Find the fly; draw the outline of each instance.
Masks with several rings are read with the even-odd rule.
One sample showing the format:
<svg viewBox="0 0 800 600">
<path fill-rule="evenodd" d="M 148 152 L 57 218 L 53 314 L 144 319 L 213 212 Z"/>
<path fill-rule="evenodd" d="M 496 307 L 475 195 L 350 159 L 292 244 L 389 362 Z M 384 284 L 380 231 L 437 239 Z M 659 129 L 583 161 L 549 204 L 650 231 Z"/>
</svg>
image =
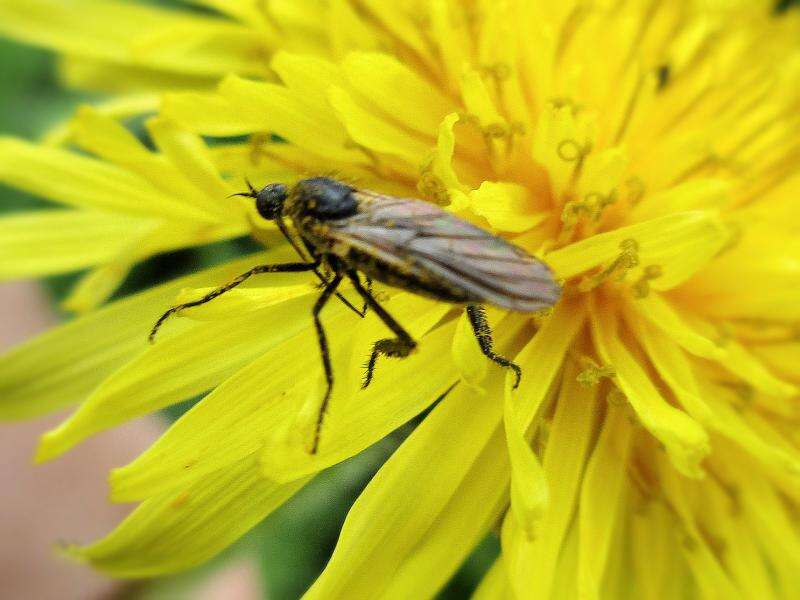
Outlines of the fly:
<svg viewBox="0 0 800 600">
<path fill-rule="evenodd" d="M 369 286 L 372 280 L 441 301 L 464 306 L 481 351 L 491 361 L 514 372 L 516 389 L 521 379 L 521 367 L 494 351 L 492 336 L 483 306 L 487 304 L 515 312 L 532 313 L 552 306 L 560 299 L 561 289 L 548 266 L 520 248 L 422 200 L 393 197 L 356 189 L 331 178 L 320 177 L 302 180 L 291 189 L 282 183 L 271 184 L 258 191 L 249 184 L 249 192 L 235 195 L 253 198 L 260 216 L 277 224 L 278 228 L 302 258 L 302 262 L 257 266 L 200 299 L 170 308 L 155 324 L 149 337 L 152 343 L 163 322 L 180 310 L 204 304 L 233 289 L 257 274 L 287 272 L 313 272 L 323 283 L 323 289 L 312 310 L 326 381 L 326 391 L 319 409 L 311 453 L 317 453 L 321 430 L 333 388 L 334 378 L 326 335 L 319 314 L 334 295 L 362 316 L 371 309 L 395 336 L 375 342 L 367 363 L 363 388 L 371 383 L 379 356 L 406 358 L 417 346 L 416 340 L 378 303 Z M 364 310 L 357 309 L 336 290 L 346 278 L 364 301 Z M 361 275 L 365 275 L 367 284 L 362 283 Z"/>
</svg>

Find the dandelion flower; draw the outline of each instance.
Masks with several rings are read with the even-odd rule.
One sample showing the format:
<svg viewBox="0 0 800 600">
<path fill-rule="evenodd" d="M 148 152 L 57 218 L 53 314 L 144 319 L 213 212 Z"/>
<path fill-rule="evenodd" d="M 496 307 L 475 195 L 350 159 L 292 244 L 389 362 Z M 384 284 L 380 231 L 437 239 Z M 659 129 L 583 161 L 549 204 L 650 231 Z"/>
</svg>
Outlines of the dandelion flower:
<svg viewBox="0 0 800 600">
<path fill-rule="evenodd" d="M 0 362 L 1 414 L 13 416 L 31 402 L 39 412 L 89 395 L 69 420 L 43 438 L 38 458 L 51 459 L 100 430 L 212 389 L 147 452 L 111 475 L 112 498 L 142 504 L 105 539 L 70 553 L 121 578 L 153 576 L 193 566 L 220 551 L 275 509 L 320 471 L 362 450 L 433 405 L 431 412 L 376 475 L 351 510 L 329 565 L 307 594 L 309 598 L 433 597 L 485 535 L 497 531 L 503 551 L 477 591 L 478 598 L 750 597 L 791 599 L 800 593 L 800 484 L 799 391 L 800 223 L 796 212 L 800 159 L 800 16 L 775 17 L 764 2 L 501 2 L 333 0 L 318 6 L 327 52 L 282 45 L 274 49 L 264 81 L 233 69 L 214 90 L 172 91 L 163 97 L 161 121 L 205 137 L 250 133 L 246 142 L 223 140 L 208 156 L 227 186 L 244 179 L 294 181 L 309 174 L 333 173 L 359 187 L 431 201 L 545 259 L 564 283 L 565 296 L 550 314 L 531 316 L 489 311 L 498 346 L 524 370 L 520 387 L 481 355 L 459 309 L 385 288 L 386 307 L 420 341 L 419 352 L 401 361 L 385 361 L 369 390 L 358 391 L 361 363 L 384 328 L 373 315 L 361 320 L 338 304 L 327 309 L 337 383 L 317 455 L 306 452 L 323 385 L 309 313 L 314 284 L 294 275 L 268 276 L 185 314 L 154 348 L 144 349 L 148 320 L 180 297 L 198 297 L 247 265 L 285 260 L 291 253 L 284 247 L 101 308 L 16 350 Z"/>
</svg>

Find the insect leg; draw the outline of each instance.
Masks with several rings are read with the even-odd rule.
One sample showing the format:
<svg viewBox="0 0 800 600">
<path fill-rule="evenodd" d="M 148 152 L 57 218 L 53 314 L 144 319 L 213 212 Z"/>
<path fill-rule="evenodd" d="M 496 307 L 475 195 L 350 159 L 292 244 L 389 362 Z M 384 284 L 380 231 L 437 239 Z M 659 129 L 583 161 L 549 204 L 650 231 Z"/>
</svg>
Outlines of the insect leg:
<svg viewBox="0 0 800 600">
<path fill-rule="evenodd" d="M 318 264 L 321 264 L 321 256 L 315 247 L 306 239 L 301 236 L 299 236 L 306 250 Z M 366 310 L 360 310 L 356 307 L 342 294 L 337 291 L 336 297 L 347 307 L 362 318 L 366 316 Z M 284 236 L 290 243 L 301 257 L 305 257 L 290 235 L 284 224 L 282 231 Z M 321 289 L 329 285 L 329 281 L 325 275 L 317 267 L 313 271 L 321 283 Z"/>
<path fill-rule="evenodd" d="M 516 364 L 494 352 L 492 334 L 486 315 L 485 310 L 482 306 L 473 304 L 466 307 L 467 315 L 481 350 L 485 356 L 495 363 L 505 368 L 511 369 L 515 373 L 516 379 L 513 388 L 515 389 L 519 386 L 522 372 L 520 367 Z"/>
<path fill-rule="evenodd" d="M 365 301 L 366 306 L 373 310 L 383 322 L 397 337 L 393 339 L 386 339 L 380 340 L 374 344 L 372 353 L 366 365 L 366 371 L 362 389 L 368 387 L 372 380 L 378 357 L 382 355 L 398 358 L 405 358 L 416 348 L 417 344 L 405 330 L 380 304 L 368 290 L 364 288 L 359 279 L 358 272 L 350 271 L 348 275 L 357 291 Z"/>
<path fill-rule="evenodd" d="M 166 320 L 183 309 L 199 306 L 211 301 L 242 284 L 251 277 L 259 274 L 285 272 L 301 272 L 312 271 L 316 269 L 318 265 L 314 263 L 286 263 L 288 264 L 266 265 L 259 265 L 240 275 L 227 284 L 214 290 L 202 298 L 198 300 L 175 306 L 166 311 L 157 321 L 150 332 L 149 339 L 150 343 L 154 343 L 157 333 Z"/>
<path fill-rule="evenodd" d="M 324 290 L 318 299 L 313 309 L 313 316 L 317 334 L 324 370 L 326 381 L 326 391 L 318 413 L 311 454 L 316 454 L 319 445 L 321 430 L 331 397 L 334 379 L 333 372 L 326 335 L 320 319 L 320 313 L 324 307 L 336 290 L 343 278 L 341 274 L 336 274 Z"/>
</svg>

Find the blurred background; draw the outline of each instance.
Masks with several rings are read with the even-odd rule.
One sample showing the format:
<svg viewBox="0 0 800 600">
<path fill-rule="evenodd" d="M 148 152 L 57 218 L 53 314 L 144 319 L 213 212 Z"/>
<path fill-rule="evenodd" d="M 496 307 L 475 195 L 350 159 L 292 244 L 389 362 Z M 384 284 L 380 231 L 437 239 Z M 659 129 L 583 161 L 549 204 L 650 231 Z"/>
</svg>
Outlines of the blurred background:
<svg viewBox="0 0 800 600">
<path fill-rule="evenodd" d="M 190 403 L 167 411 L 157 420 L 140 422 L 127 429 L 115 431 L 62 460 L 43 467 L 30 466 L 37 435 L 55 423 L 55 419 L 34 423 L 0 426 L 0 485 L 12 491 L 0 495 L 0 599 L 124 598 L 154 600 L 192 598 L 292 599 L 300 597 L 326 564 L 350 506 L 377 469 L 413 427 L 413 423 L 352 460 L 327 471 L 232 548 L 203 568 L 172 578 L 132 585 L 109 583 L 86 569 L 57 557 L 52 547 L 59 540 L 87 541 L 111 529 L 129 508 L 107 505 L 105 475 L 110 467 L 124 464 L 151 443 L 166 426 L 189 407 Z M 55 74 L 54 58 L 50 53 L 0 39 L 0 134 L 36 139 L 51 126 L 66 118 L 78 104 L 100 98 L 61 88 Z M 73 279 L 69 276 L 48 279 L 42 283 L 0 283 L 0 348 L 6 349 L 70 316 L 58 310 L 59 300 Z M 138 267 L 117 296 L 125 295 L 181 274 L 196 271 L 255 249 L 248 239 L 160 256 Z M 441 598 L 467 598 L 498 552 L 498 541 L 493 536 L 485 540 L 443 592 Z M 0 212 L 35 208 L 43 202 L 0 185 Z M 800 0 L 784 0 L 778 10 L 785 10 Z M 184 3 L 162 0 L 156 4 L 186 7 Z"/>
</svg>

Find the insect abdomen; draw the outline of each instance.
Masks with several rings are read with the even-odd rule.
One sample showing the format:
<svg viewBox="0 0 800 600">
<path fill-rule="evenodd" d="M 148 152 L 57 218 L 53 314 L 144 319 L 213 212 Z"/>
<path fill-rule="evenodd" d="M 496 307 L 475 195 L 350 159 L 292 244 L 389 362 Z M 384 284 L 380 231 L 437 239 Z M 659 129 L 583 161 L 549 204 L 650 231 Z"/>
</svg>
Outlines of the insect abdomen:
<svg viewBox="0 0 800 600">
<path fill-rule="evenodd" d="M 363 273 L 372 279 L 393 287 L 399 288 L 437 300 L 456 304 L 479 303 L 481 299 L 470 294 L 468 290 L 455 286 L 446 280 L 438 278 L 425 271 L 420 272 L 413 263 L 403 264 L 388 263 L 376 256 L 362 252 L 354 248 L 350 248 L 345 259 L 349 266 Z"/>
</svg>

